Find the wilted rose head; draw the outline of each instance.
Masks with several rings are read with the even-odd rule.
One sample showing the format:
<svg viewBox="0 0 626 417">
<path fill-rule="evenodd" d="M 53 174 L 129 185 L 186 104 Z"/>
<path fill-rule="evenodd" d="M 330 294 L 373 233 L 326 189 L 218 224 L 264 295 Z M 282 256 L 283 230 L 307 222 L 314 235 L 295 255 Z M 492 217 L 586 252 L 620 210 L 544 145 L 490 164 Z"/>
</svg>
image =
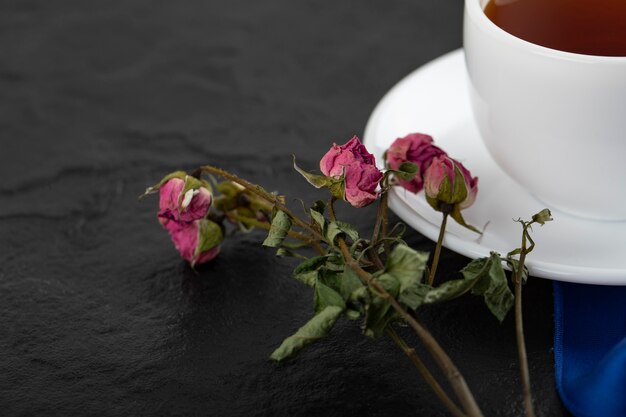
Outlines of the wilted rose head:
<svg viewBox="0 0 626 417">
<path fill-rule="evenodd" d="M 181 222 L 189 222 L 204 218 L 207 214 L 211 205 L 212 199 L 211 192 L 196 179 L 190 180 L 191 176 L 184 179 L 178 178 L 171 178 L 160 186 L 159 190 L 160 196 L 158 218 L 162 221 L 161 219 L 170 219 Z M 189 183 L 195 181 L 192 185 Z"/>
<path fill-rule="evenodd" d="M 332 148 L 324 155 L 320 162 L 320 168 L 324 175 L 343 180 L 343 198 L 355 207 L 362 207 L 371 203 L 377 199 L 378 195 L 377 188 L 379 183 L 383 176 L 382 172 L 376 167 L 375 161 L 375 157 L 367 151 L 356 135 L 345 144 L 340 146 L 333 144 Z"/>
<path fill-rule="evenodd" d="M 424 186 L 424 174 L 434 158 L 438 156 L 446 156 L 445 152 L 433 144 L 433 139 L 431 136 L 419 133 L 414 133 L 401 138 L 396 139 L 389 148 L 386 153 L 386 159 L 389 169 L 398 170 L 403 163 L 410 162 L 418 166 L 418 171 L 414 178 L 410 180 L 406 180 L 398 179 L 399 184 L 404 188 L 412 192 L 416 193 L 422 190 Z"/>
</svg>

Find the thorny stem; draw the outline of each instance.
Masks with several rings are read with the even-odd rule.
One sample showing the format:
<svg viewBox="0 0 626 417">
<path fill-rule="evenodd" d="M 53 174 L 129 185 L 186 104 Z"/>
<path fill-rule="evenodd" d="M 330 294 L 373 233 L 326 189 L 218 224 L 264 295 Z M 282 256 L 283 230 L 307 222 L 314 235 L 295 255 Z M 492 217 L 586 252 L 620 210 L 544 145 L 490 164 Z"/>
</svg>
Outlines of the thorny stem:
<svg viewBox="0 0 626 417">
<path fill-rule="evenodd" d="M 464 378 L 449 357 L 426 328 L 422 325 L 402 307 L 398 301 L 392 296 L 374 279 L 372 275 L 360 267 L 357 261 L 353 258 L 347 245 L 343 239 L 339 238 L 338 241 L 341 252 L 347 265 L 354 270 L 362 281 L 373 289 L 397 311 L 401 318 L 405 320 L 414 330 L 428 351 L 441 369 L 451 385 L 455 393 L 459 399 L 468 417 L 482 417 L 483 415 L 476 402 Z"/>
<path fill-rule="evenodd" d="M 438 265 L 445 232 L 446 225 L 449 212 L 445 211 L 443 213 L 443 217 L 435 250 L 428 280 L 428 285 L 432 286 L 433 284 Z"/>
<path fill-rule="evenodd" d="M 522 392 L 525 411 L 527 417 L 535 417 L 532 401 L 532 394 L 530 384 L 530 379 L 523 327 L 522 302 L 522 277 L 526 255 L 532 248 L 526 248 L 527 240 L 527 230 L 532 222 L 524 223 L 521 252 L 518 265 L 514 279 L 515 291 L 515 316 L 516 334 L 518 354 L 522 387 Z"/>
<path fill-rule="evenodd" d="M 420 373 L 429 386 L 430 386 L 437 396 L 453 415 L 457 417 L 466 417 L 466 414 L 461 411 L 458 407 L 449 397 L 419 357 L 415 349 L 409 347 L 406 343 L 396 332 L 391 326 L 387 326 L 387 333 L 390 337 L 403 351 L 412 362 Z"/>
</svg>

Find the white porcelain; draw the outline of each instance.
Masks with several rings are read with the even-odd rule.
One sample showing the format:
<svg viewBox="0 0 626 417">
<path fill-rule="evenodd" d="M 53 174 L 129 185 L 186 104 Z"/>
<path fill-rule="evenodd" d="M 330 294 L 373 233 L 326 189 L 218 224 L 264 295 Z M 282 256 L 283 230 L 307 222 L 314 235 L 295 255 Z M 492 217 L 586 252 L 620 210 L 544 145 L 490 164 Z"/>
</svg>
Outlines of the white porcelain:
<svg viewBox="0 0 626 417">
<path fill-rule="evenodd" d="M 505 254 L 520 244 L 521 226 L 512 220 L 519 217 L 527 218 L 546 207 L 504 173 L 494 161 L 482 142 L 471 111 L 463 52 L 459 50 L 446 55 L 415 71 L 400 82 L 382 99 L 371 116 L 364 134 L 364 141 L 368 149 L 375 154 L 378 162 L 382 166 L 382 154 L 396 138 L 414 132 L 428 133 L 453 157 L 458 159 L 479 178 L 479 192 L 475 204 L 463 212 L 467 221 L 485 231 L 482 237 L 449 221 L 444 243 L 446 247 L 471 258 L 486 256 L 493 250 Z M 528 266 L 533 276 L 565 281 L 600 284 L 626 285 L 626 222 L 595 221 L 568 215 L 553 209 L 554 220 L 542 227 L 534 227 L 533 236 L 537 243 L 536 249 L 527 258 Z M 441 216 L 426 203 L 422 193 L 416 195 L 397 188 L 390 196 L 390 206 L 406 223 L 433 240 L 437 238 Z"/>
<path fill-rule="evenodd" d="M 493 24 L 482 11 L 481 0 L 465 0 L 464 46 L 470 81 L 470 98 L 479 130 L 489 152 L 504 171 L 548 205 L 582 216 L 600 219 L 626 219 L 626 82 L 626 57 L 606 57 L 575 54 L 539 46 L 514 37 Z"/>
</svg>

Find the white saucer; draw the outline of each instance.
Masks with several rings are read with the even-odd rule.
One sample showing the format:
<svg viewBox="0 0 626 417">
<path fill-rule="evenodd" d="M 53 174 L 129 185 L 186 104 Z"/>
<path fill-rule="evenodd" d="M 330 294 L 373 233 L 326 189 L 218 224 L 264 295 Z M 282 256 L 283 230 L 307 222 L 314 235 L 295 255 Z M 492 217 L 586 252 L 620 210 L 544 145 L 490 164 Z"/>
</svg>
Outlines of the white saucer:
<svg viewBox="0 0 626 417">
<path fill-rule="evenodd" d="M 479 193 L 475 204 L 464 212 L 465 221 L 485 231 L 482 236 L 461 227 L 453 221 L 449 221 L 444 243 L 446 247 L 471 258 L 486 256 L 492 249 L 504 255 L 521 244 L 521 225 L 512 220 L 520 217 L 529 220 L 532 215 L 546 207 L 509 178 L 493 161 L 482 143 L 471 113 L 463 51 L 456 50 L 441 57 L 411 73 L 390 90 L 375 109 L 367 125 L 364 135 L 364 143 L 382 165 L 383 151 L 397 138 L 413 132 L 432 134 L 436 143 L 453 157 L 461 161 L 479 180 Z M 583 219 L 552 210 L 554 221 L 532 229 L 537 246 L 526 260 L 531 275 L 555 280 L 608 285 L 626 285 L 626 222 L 606 222 Z M 436 240 L 442 215 L 433 210 L 424 199 L 423 192 L 416 195 L 398 187 L 390 193 L 390 208 L 409 225 L 431 239 Z"/>
</svg>

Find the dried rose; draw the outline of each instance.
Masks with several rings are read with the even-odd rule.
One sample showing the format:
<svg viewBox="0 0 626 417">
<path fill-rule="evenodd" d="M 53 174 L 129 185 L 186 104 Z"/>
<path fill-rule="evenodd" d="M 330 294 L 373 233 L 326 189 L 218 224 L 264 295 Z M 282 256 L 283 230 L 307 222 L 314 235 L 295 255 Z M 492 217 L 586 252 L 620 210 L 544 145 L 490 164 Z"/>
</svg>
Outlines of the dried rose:
<svg viewBox="0 0 626 417">
<path fill-rule="evenodd" d="M 466 227 L 478 232 L 474 227 L 467 224 L 464 220 L 461 214 L 461 210 L 470 207 L 475 200 L 478 190 L 478 177 L 472 177 L 470 172 L 459 162 L 446 156 L 438 156 L 433 159 L 431 164 L 424 174 L 424 185 L 427 201 L 434 209 L 451 215 L 457 222 Z"/>
<path fill-rule="evenodd" d="M 169 233 L 172 240 L 176 248 L 179 252 L 182 258 L 189 262 L 192 267 L 210 261 L 218 255 L 220 250 L 220 245 L 223 240 L 223 235 L 221 227 L 217 224 L 207 219 L 202 219 L 189 222 L 179 222 L 169 219 L 165 219 L 162 224 Z"/>
<path fill-rule="evenodd" d="M 332 148 L 324 155 L 320 162 L 320 169 L 325 176 L 330 177 L 338 183 L 342 182 L 343 187 L 339 187 L 342 193 L 341 197 L 350 203 L 353 207 L 362 207 L 371 203 L 377 199 L 378 195 L 377 188 L 379 183 L 383 176 L 381 172 L 376 166 L 374 156 L 368 152 L 356 135 L 345 144 L 340 146 L 333 144 Z"/>
<path fill-rule="evenodd" d="M 393 170 L 399 170 L 402 164 L 408 162 L 415 164 L 418 169 L 417 174 L 409 181 L 398 178 L 399 184 L 404 188 L 412 192 L 416 193 L 422 190 L 424 185 L 424 174 L 434 158 L 438 156 L 446 156 L 445 152 L 433 144 L 433 139 L 431 136 L 419 133 L 414 133 L 401 138 L 396 139 L 389 148 L 386 153 L 386 160 L 389 168 Z"/>
<path fill-rule="evenodd" d="M 161 222 L 165 219 L 169 219 L 181 222 L 189 222 L 204 218 L 207 214 L 211 205 L 212 199 L 211 192 L 198 180 L 192 177 L 187 176 L 184 180 L 179 178 L 171 178 L 159 187 L 160 196 L 158 217 Z"/>
</svg>

